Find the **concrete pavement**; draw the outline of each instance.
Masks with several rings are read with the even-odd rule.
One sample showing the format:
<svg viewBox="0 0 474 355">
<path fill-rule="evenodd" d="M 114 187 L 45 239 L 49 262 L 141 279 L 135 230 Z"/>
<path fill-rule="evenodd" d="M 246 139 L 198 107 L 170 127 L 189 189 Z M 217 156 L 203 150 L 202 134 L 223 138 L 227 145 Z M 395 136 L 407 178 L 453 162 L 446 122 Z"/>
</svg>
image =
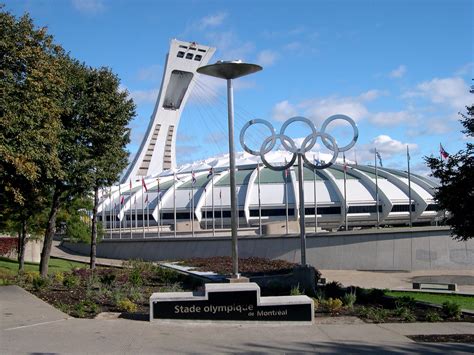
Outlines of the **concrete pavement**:
<svg viewBox="0 0 474 355">
<path fill-rule="evenodd" d="M 416 343 L 405 336 L 419 334 L 459 334 L 474 333 L 474 324 L 464 323 L 438 323 L 386 324 L 376 325 L 342 321 L 343 324 L 317 324 L 309 326 L 253 325 L 225 324 L 219 323 L 207 324 L 185 323 L 175 324 L 171 322 L 154 324 L 144 321 L 121 319 L 74 319 L 60 312 L 17 286 L 2 286 L 0 290 L 1 321 L 0 328 L 0 354 L 58 353 L 63 354 L 158 354 L 235 353 L 428 353 L 436 354 L 447 353 L 453 354 L 470 353 L 474 352 L 474 344 L 438 344 Z"/>
</svg>

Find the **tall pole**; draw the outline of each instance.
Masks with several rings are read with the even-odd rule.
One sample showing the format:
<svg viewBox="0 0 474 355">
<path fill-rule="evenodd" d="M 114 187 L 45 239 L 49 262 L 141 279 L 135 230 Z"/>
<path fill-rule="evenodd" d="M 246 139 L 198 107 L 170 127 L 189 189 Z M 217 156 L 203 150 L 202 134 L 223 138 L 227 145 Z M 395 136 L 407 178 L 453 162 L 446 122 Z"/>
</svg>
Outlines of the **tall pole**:
<svg viewBox="0 0 474 355">
<path fill-rule="evenodd" d="M 347 168 L 345 157 L 345 153 L 343 153 L 343 161 L 344 181 L 344 203 L 345 223 L 345 229 L 347 232 L 348 228 L 348 214 L 347 194 L 347 193 L 346 172 Z"/>
<path fill-rule="evenodd" d="M 159 239 L 160 237 L 160 222 L 161 224 L 160 205 L 161 200 L 160 193 L 160 185 L 159 178 L 157 178 L 157 235 Z"/>
<path fill-rule="evenodd" d="M 222 195 L 222 188 L 220 188 L 219 196 L 220 202 L 220 206 L 221 222 L 221 229 L 223 229 L 223 212 Z"/>
<path fill-rule="evenodd" d="M 205 230 L 207 231 L 208 222 L 207 219 L 207 190 L 208 189 L 204 188 L 204 208 L 205 214 L 204 212 L 205 218 Z"/>
<path fill-rule="evenodd" d="M 191 208 L 192 206 L 191 213 L 191 221 L 192 233 L 192 237 L 194 237 L 195 236 L 194 231 L 194 217 L 195 213 L 194 208 L 194 172 L 191 174 L 193 174 L 191 190 Z"/>
<path fill-rule="evenodd" d="M 215 213 L 214 194 L 214 180 L 213 182 L 214 176 L 214 172 L 211 177 L 211 193 L 212 195 L 211 199 L 212 207 L 212 231 L 214 237 L 215 235 Z"/>
<path fill-rule="evenodd" d="M 141 199 L 142 215 L 142 219 L 141 217 L 142 223 L 142 235 L 144 239 L 145 237 L 145 221 L 144 214 L 145 216 L 144 209 L 144 186 L 143 181 L 145 180 L 142 180 L 142 194 Z"/>
<path fill-rule="evenodd" d="M 377 151 L 375 147 L 374 160 L 375 171 L 375 175 L 376 191 L 375 189 L 376 195 L 376 203 L 377 223 L 377 228 L 380 228 L 380 219 L 379 204 L 379 200 L 378 181 L 378 177 L 377 158 Z"/>
<path fill-rule="evenodd" d="M 227 79 L 228 116 L 229 146 L 230 174 L 230 186 L 231 218 L 232 251 L 232 278 L 239 278 L 238 267 L 237 221 L 237 198 L 236 193 L 235 170 L 234 138 L 234 115 L 233 92 L 232 79 Z"/>
<path fill-rule="evenodd" d="M 305 225 L 305 207 L 304 203 L 303 176 L 303 171 L 302 154 L 298 153 L 298 172 L 299 180 L 298 178 L 299 192 L 300 216 L 300 228 L 301 250 L 301 265 L 306 267 L 306 248 Z"/>
<path fill-rule="evenodd" d="M 410 159 L 409 148 L 407 144 L 407 155 L 408 175 L 408 187 L 409 207 L 409 223 L 410 229 L 412 226 L 412 207 L 411 188 L 411 182 L 410 163 Z"/>
<path fill-rule="evenodd" d="M 109 224 L 108 224 L 110 232 L 110 239 L 112 239 L 112 206 L 112 189 L 110 186 L 109 193 L 110 204 L 109 211 L 110 209 L 109 216 Z"/>
<path fill-rule="evenodd" d="M 177 230 L 177 224 L 176 205 L 176 182 L 177 184 L 176 178 L 173 182 L 173 207 L 174 229 L 174 237 L 176 237 L 177 233 L 176 228 Z M 174 174 L 174 179 L 176 176 L 176 174 Z"/>
<path fill-rule="evenodd" d="M 121 186 L 119 183 L 119 207 L 120 205 L 119 210 L 119 215 L 120 217 L 120 213 L 122 208 L 122 199 L 121 190 Z M 122 225 L 120 218 L 119 219 L 119 239 L 121 239 L 121 223 Z"/>
<path fill-rule="evenodd" d="M 257 173 L 258 191 L 258 203 L 259 221 L 259 236 L 262 236 L 262 223 L 261 198 L 260 179 L 260 166 L 258 162 L 257 164 Z"/>
<path fill-rule="evenodd" d="M 288 169 L 285 169 L 284 173 L 285 175 L 285 226 L 286 234 L 290 233 L 289 232 L 289 209 L 288 190 Z M 285 162 L 286 164 L 286 160 L 285 158 Z"/>
<path fill-rule="evenodd" d="M 132 183 L 130 178 L 130 182 L 129 199 L 129 211 L 130 225 L 129 223 L 130 231 L 130 236 L 131 240 L 133 238 L 132 229 L 132 198 L 131 200 L 132 194 Z"/>
<path fill-rule="evenodd" d="M 314 217 L 315 229 L 315 233 L 317 233 L 317 199 L 316 180 L 316 169 L 314 169 L 313 183 L 314 195 Z M 314 157 L 313 158 L 314 160 Z"/>
</svg>

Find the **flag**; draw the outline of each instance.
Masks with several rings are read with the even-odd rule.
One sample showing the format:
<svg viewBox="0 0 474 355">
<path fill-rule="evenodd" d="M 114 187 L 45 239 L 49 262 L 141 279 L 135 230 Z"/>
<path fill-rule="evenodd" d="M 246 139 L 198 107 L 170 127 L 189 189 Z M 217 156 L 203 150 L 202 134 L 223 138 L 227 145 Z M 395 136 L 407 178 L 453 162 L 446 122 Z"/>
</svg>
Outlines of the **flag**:
<svg viewBox="0 0 474 355">
<path fill-rule="evenodd" d="M 440 155 L 442 159 L 446 159 L 450 156 L 449 155 L 445 150 L 441 143 L 440 143 L 439 147 Z"/>
<path fill-rule="evenodd" d="M 174 179 L 177 181 L 181 181 L 181 180 L 175 172 L 174 174 Z"/>
<path fill-rule="evenodd" d="M 158 196 L 160 193 L 160 181 L 158 177 L 157 179 L 157 190 Z"/>
<path fill-rule="evenodd" d="M 383 167 L 382 159 L 381 156 L 378 151 L 376 151 L 376 155 L 379 161 L 380 166 Z"/>
<path fill-rule="evenodd" d="M 345 159 L 345 155 L 343 155 L 343 169 L 346 173 L 348 169 L 348 165 Z"/>
<path fill-rule="evenodd" d="M 214 172 L 213 173 L 213 169 L 212 166 L 209 170 L 209 172 L 207 176 L 207 179 L 212 176 Z"/>
<path fill-rule="evenodd" d="M 147 187 L 144 179 L 142 176 L 142 185 L 145 191 L 146 193 L 147 191 Z"/>
<path fill-rule="evenodd" d="M 220 190 L 219 194 L 219 198 L 222 199 L 222 191 Z"/>
<path fill-rule="evenodd" d="M 124 203 L 124 196 L 121 196 L 120 204 L 123 205 Z"/>
<path fill-rule="evenodd" d="M 132 182 L 130 178 L 130 185 L 129 183 L 130 187 L 130 191 L 132 188 Z"/>
<path fill-rule="evenodd" d="M 193 187 L 196 182 L 195 174 L 193 170 L 192 173 L 192 183 Z"/>
<path fill-rule="evenodd" d="M 411 157 L 410 158 L 409 148 L 407 144 L 407 160 L 410 161 Z"/>
<path fill-rule="evenodd" d="M 285 169 L 284 173 L 285 175 L 285 180 L 288 176 L 288 169 Z M 285 157 L 285 165 L 289 164 L 287 163 L 287 159 Z"/>
<path fill-rule="evenodd" d="M 136 205 L 136 194 L 134 197 L 134 205 Z"/>
<path fill-rule="evenodd" d="M 145 204 L 148 204 L 148 194 L 146 195 Z"/>
</svg>

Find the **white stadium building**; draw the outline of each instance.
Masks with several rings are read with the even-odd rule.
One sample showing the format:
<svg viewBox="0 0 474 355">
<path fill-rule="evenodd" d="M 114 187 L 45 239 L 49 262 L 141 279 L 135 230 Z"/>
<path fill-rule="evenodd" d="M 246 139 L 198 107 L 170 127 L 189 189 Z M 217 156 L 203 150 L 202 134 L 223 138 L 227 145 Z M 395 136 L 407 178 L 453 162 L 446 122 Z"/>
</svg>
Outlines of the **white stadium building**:
<svg viewBox="0 0 474 355">
<path fill-rule="evenodd" d="M 230 225 L 230 182 L 228 154 L 181 166 L 176 166 L 176 138 L 180 117 L 197 76 L 196 70 L 209 62 L 216 49 L 194 43 L 172 40 L 166 63 L 159 95 L 146 133 L 136 156 L 123 178 L 121 184 L 103 190 L 98 215 L 106 229 L 125 236 L 128 230 L 190 231 L 227 229 Z M 434 225 L 440 215 L 433 197 L 436 183 L 424 177 L 412 174 L 409 181 L 407 172 L 387 168 L 350 164 L 345 169 L 341 159 L 330 167 L 317 172 L 304 168 L 304 185 L 305 219 L 307 228 L 316 227 L 327 230 L 382 225 L 408 225 L 411 219 L 414 225 Z M 260 225 L 269 225 L 273 223 L 296 225 L 302 211 L 299 211 L 297 170 L 294 166 L 288 172 L 271 170 L 258 163 L 257 157 L 246 153 L 236 153 L 237 170 L 236 175 L 239 217 L 239 229 L 252 228 L 258 231 Z M 266 157 L 270 163 L 279 164 L 291 159 L 291 154 L 283 151 L 272 151 Z M 412 201 L 411 214 L 409 210 L 409 195 Z"/>
</svg>

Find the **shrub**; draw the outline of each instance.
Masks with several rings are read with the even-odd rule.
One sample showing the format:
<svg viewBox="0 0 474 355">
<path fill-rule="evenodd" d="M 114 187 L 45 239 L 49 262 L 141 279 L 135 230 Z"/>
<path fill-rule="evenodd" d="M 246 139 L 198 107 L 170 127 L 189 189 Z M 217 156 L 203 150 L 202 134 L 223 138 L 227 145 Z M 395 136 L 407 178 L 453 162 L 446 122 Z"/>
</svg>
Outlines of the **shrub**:
<svg viewBox="0 0 474 355">
<path fill-rule="evenodd" d="M 111 272 L 110 272 L 100 275 L 99 279 L 101 283 L 102 284 L 106 286 L 111 286 L 114 281 L 115 281 L 116 277 L 115 273 Z"/>
<path fill-rule="evenodd" d="M 342 307 L 343 304 L 341 300 L 336 298 L 337 299 L 330 298 L 327 300 L 323 301 L 321 305 L 325 308 L 324 309 L 333 315 L 338 313 Z"/>
<path fill-rule="evenodd" d="M 450 319 L 459 320 L 461 317 L 461 309 L 460 305 L 454 302 L 450 301 L 447 301 L 442 304 L 442 310 L 446 318 Z"/>
<path fill-rule="evenodd" d="M 81 301 L 74 306 L 74 313 L 77 317 L 82 318 L 86 317 L 89 314 L 95 315 L 100 312 L 100 307 L 93 301 L 89 299 Z"/>
<path fill-rule="evenodd" d="M 324 289 L 319 288 L 319 289 L 316 290 L 316 297 L 319 302 L 320 303 L 321 303 L 326 299 L 326 295 Z"/>
<path fill-rule="evenodd" d="M 395 304 L 397 308 L 401 307 L 402 308 L 407 308 L 412 309 L 412 310 L 416 308 L 416 300 L 411 296 L 401 296 L 403 297 L 399 297 L 395 300 Z"/>
<path fill-rule="evenodd" d="M 143 283 L 143 281 L 140 270 L 137 268 L 135 268 L 130 271 L 128 281 L 131 285 L 136 286 L 141 286 Z"/>
<path fill-rule="evenodd" d="M 425 314 L 425 320 L 429 322 L 437 322 L 442 321 L 442 319 L 438 311 L 436 310 L 428 310 Z"/>
<path fill-rule="evenodd" d="M 303 293 L 300 289 L 299 284 L 291 288 L 290 295 L 293 296 L 302 295 Z"/>
<path fill-rule="evenodd" d="M 136 312 L 138 308 L 137 305 L 127 298 L 121 300 L 117 303 L 117 307 L 120 311 L 134 313 L 132 312 Z"/>
<path fill-rule="evenodd" d="M 312 298 L 312 299 L 314 303 L 314 310 L 317 311 L 320 305 L 320 303 L 318 299 L 316 298 Z"/>
<path fill-rule="evenodd" d="M 327 297 L 338 298 L 343 296 L 345 292 L 342 284 L 336 281 L 332 281 L 324 286 L 325 293 Z"/>
<path fill-rule="evenodd" d="M 79 284 L 79 278 L 73 274 L 66 274 L 63 279 L 63 280 L 62 284 L 66 287 L 70 289 Z"/>
<path fill-rule="evenodd" d="M 183 289 L 179 283 L 174 283 L 174 284 L 162 286 L 159 290 L 159 292 L 179 292 L 183 291 Z"/>
<path fill-rule="evenodd" d="M 363 318 L 369 319 L 375 323 L 381 323 L 385 322 L 388 317 L 389 317 L 390 313 L 388 310 L 382 308 L 372 307 L 361 307 L 359 310 L 359 316 Z"/>
<path fill-rule="evenodd" d="M 156 266 L 154 270 L 154 277 L 158 279 L 161 282 L 169 284 L 178 282 L 180 279 L 180 274 L 173 270 L 166 268 L 158 266 Z"/>
<path fill-rule="evenodd" d="M 64 273 L 59 271 L 55 273 L 53 277 L 53 280 L 58 283 L 62 284 L 64 280 Z"/>
<path fill-rule="evenodd" d="M 350 292 L 345 294 L 342 299 L 344 305 L 349 308 L 353 310 L 353 306 L 357 299 L 356 292 L 351 290 Z"/>
<path fill-rule="evenodd" d="M 39 272 L 35 271 L 25 271 L 22 275 L 23 280 L 27 283 L 33 283 L 34 280 L 39 277 Z"/>
<path fill-rule="evenodd" d="M 32 284 L 34 289 L 38 291 L 40 290 L 49 284 L 49 279 L 38 276 L 34 278 Z"/>
<path fill-rule="evenodd" d="M 413 309 L 411 309 L 407 307 L 397 307 L 392 313 L 403 321 L 409 322 L 413 322 L 416 321 L 416 317 L 412 310 Z"/>
</svg>

